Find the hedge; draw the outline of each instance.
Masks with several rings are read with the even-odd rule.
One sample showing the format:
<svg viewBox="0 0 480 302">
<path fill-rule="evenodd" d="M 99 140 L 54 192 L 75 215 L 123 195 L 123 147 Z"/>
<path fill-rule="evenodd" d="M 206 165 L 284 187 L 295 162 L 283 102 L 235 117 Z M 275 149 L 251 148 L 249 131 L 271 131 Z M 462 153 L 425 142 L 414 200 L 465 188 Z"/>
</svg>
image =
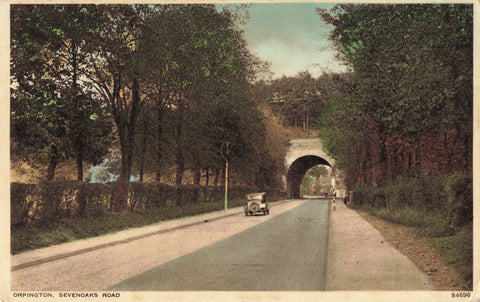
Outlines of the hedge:
<svg viewBox="0 0 480 302">
<path fill-rule="evenodd" d="M 416 211 L 425 215 L 423 218 L 425 224 L 437 224 L 442 223 L 436 227 L 452 232 L 457 227 L 462 226 L 472 221 L 473 217 L 473 207 L 472 176 L 456 172 L 446 176 L 434 179 L 429 178 L 415 177 L 399 176 L 392 180 L 380 184 L 374 183 L 374 184 L 358 186 L 353 192 L 353 198 L 356 205 L 361 206 L 374 208 L 378 211 L 383 209 L 387 210 L 400 212 L 406 209 L 416 209 Z"/>
<path fill-rule="evenodd" d="M 46 182 L 39 184 L 33 184 L 11 183 L 11 226 L 25 226 L 40 223 L 44 221 L 59 221 L 65 219 L 83 217 L 101 217 L 110 215 L 112 200 L 115 184 L 111 183 L 105 184 L 73 182 Z M 224 187 L 211 187 L 188 185 L 177 188 L 163 184 L 141 183 L 130 183 L 128 191 L 128 202 L 130 211 L 142 211 L 150 209 L 176 205 L 182 207 L 188 206 L 193 204 L 220 201 L 224 199 Z M 256 191 L 256 188 L 247 186 L 231 186 L 228 192 L 229 199 L 239 199 L 249 192 Z M 280 196 L 276 191 L 269 191 L 274 200 Z"/>
</svg>

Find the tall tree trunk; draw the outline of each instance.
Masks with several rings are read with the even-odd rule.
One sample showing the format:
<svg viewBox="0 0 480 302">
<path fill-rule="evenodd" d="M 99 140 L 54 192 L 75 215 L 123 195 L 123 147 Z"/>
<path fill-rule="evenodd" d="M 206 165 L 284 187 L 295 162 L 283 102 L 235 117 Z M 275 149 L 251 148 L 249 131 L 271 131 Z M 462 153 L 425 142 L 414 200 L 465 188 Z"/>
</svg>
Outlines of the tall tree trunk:
<svg viewBox="0 0 480 302">
<path fill-rule="evenodd" d="M 75 39 L 72 40 L 72 45 L 71 49 L 72 53 L 72 85 L 73 99 L 75 100 L 77 109 L 80 113 L 79 102 L 78 87 L 77 81 L 78 75 L 77 48 Z M 81 133 L 77 133 L 77 136 L 74 148 L 75 148 L 76 152 L 77 177 L 77 181 L 83 182 L 83 144 L 80 139 Z"/>
<path fill-rule="evenodd" d="M 194 171 L 194 184 L 196 185 L 200 185 L 201 179 L 201 172 L 200 168 L 195 168 Z"/>
<path fill-rule="evenodd" d="M 214 182 L 213 185 L 216 186 L 217 186 L 219 180 L 220 174 L 220 169 L 218 168 L 216 168 L 214 174 L 215 174 L 214 178 Z"/>
<path fill-rule="evenodd" d="M 176 187 L 180 187 L 182 184 L 183 176 L 185 168 L 184 162 L 182 158 L 181 160 L 177 160 L 176 174 L 175 183 Z"/>
<path fill-rule="evenodd" d="M 199 194 L 201 178 L 201 170 L 199 167 L 195 167 L 193 170 L 194 178 L 193 177 L 194 187 L 193 202 L 200 202 L 199 198 Z"/>
<path fill-rule="evenodd" d="M 201 169 L 199 161 L 198 154 L 195 154 L 194 157 L 194 166 L 192 170 L 193 170 L 193 184 L 199 186 L 201 181 Z"/>
<path fill-rule="evenodd" d="M 161 172 L 161 171 L 160 167 L 163 154 L 162 146 L 163 126 L 163 107 L 162 103 L 163 101 L 161 93 L 160 92 L 159 107 L 157 111 L 157 123 L 158 129 L 157 131 L 158 135 L 157 156 L 157 161 L 156 178 L 156 182 L 160 182 Z"/>
<path fill-rule="evenodd" d="M 144 177 L 144 170 L 145 162 L 146 144 L 146 137 L 144 134 L 143 137 L 141 144 L 141 151 L 139 162 L 140 165 L 139 170 L 139 175 L 140 181 L 142 184 Z"/>
<path fill-rule="evenodd" d="M 206 172 L 205 177 L 206 178 L 205 181 L 205 186 L 208 187 L 209 183 L 209 170 L 211 169 L 207 168 L 205 172 Z"/>
<path fill-rule="evenodd" d="M 126 164 L 127 156 L 126 133 L 125 125 L 121 125 L 118 132 L 119 134 L 120 145 L 121 155 L 121 166 L 120 173 L 115 189 L 113 196 L 113 212 L 122 212 L 127 210 L 128 206 L 127 193 L 128 195 L 127 189 L 128 185 L 127 168 L 127 162 Z"/>
<path fill-rule="evenodd" d="M 76 155 L 77 173 L 77 177 L 78 181 L 83 182 L 84 175 L 83 172 L 83 154 L 82 150 L 78 150 Z"/>
<path fill-rule="evenodd" d="M 182 182 L 184 170 L 185 166 L 183 161 L 179 161 L 181 162 L 177 162 L 176 173 L 176 179 L 175 183 L 176 191 L 176 204 L 179 206 L 183 206 L 184 202 L 182 194 Z"/>
<path fill-rule="evenodd" d="M 182 190 L 181 188 L 184 170 L 185 170 L 185 160 L 183 152 L 183 118 L 184 116 L 183 107 L 181 103 L 177 109 L 179 114 L 177 121 L 176 145 L 176 161 L 177 165 L 176 172 L 176 178 L 175 183 L 177 191 L 177 205 L 182 206 L 183 204 Z"/>
<path fill-rule="evenodd" d="M 176 161 L 177 165 L 176 180 L 176 185 L 180 187 L 184 170 L 185 160 L 183 152 L 183 125 L 184 109 L 181 103 L 176 110 L 179 115 L 177 120 L 176 131 Z"/>
<path fill-rule="evenodd" d="M 445 129 L 443 132 L 443 156 L 441 157 L 444 157 L 446 162 L 446 166 L 451 166 L 451 159 L 452 153 L 451 155 L 450 149 L 448 144 L 449 140 L 448 130 Z"/>
<path fill-rule="evenodd" d="M 143 176 L 145 169 L 145 156 L 142 155 L 140 159 L 140 169 L 139 173 L 140 178 L 140 182 L 143 182 Z M 142 153 L 143 154 L 145 154 L 145 148 L 143 148 Z M 143 143 L 145 143 L 144 141 Z"/>
<path fill-rule="evenodd" d="M 129 121 L 127 125 L 127 153 L 126 168 L 127 182 L 129 181 L 132 170 L 133 154 L 135 139 L 135 128 L 139 105 L 140 105 L 140 85 L 137 79 L 134 79 L 132 87 L 132 102 Z"/>
<path fill-rule="evenodd" d="M 126 163 L 127 155 L 126 132 L 126 122 L 122 116 L 123 114 L 120 103 L 122 102 L 120 95 L 121 85 L 121 74 L 119 73 L 114 76 L 113 94 L 111 98 L 111 104 L 113 116 L 117 129 L 120 143 L 121 161 L 121 165 L 120 174 L 114 191 L 112 194 L 112 210 L 115 212 L 120 212 L 126 210 L 128 206 L 127 197 L 127 190 Z"/>
<path fill-rule="evenodd" d="M 462 133 L 460 132 L 462 131 L 457 129 L 457 133 L 460 133 L 460 137 L 459 142 L 461 142 L 463 147 L 462 158 L 463 156 L 463 162 L 461 163 L 463 167 L 463 169 L 469 173 L 472 173 L 473 169 L 473 154 L 472 156 L 473 148 L 473 131 L 466 131 L 466 133 Z"/>
<path fill-rule="evenodd" d="M 118 112 L 115 120 L 117 124 L 121 149 L 121 170 L 114 198 L 114 211 L 121 212 L 128 209 L 128 187 L 131 174 L 133 155 L 133 150 L 135 134 L 135 123 L 138 112 L 138 108 L 140 101 L 140 89 L 139 82 L 135 79 L 132 86 L 132 100 L 129 115 L 126 119 L 121 116 L 123 112 Z M 116 99 L 120 100 L 118 94 Z"/>
<path fill-rule="evenodd" d="M 379 143 L 380 147 L 379 162 L 381 173 L 380 175 L 381 179 L 386 179 L 388 174 L 388 155 L 386 147 L 386 137 L 387 139 L 385 132 L 384 127 L 380 126 L 379 130 L 378 128 L 379 134 Z"/>
<path fill-rule="evenodd" d="M 58 150 L 56 146 L 55 145 L 51 145 L 50 152 L 50 159 L 47 171 L 47 180 L 53 180 L 54 176 L 55 176 L 55 172 L 58 161 Z"/>
<path fill-rule="evenodd" d="M 144 173 L 144 159 L 142 158 L 140 165 L 140 169 L 139 174 L 140 182 L 143 183 Z"/>
<path fill-rule="evenodd" d="M 140 165 L 139 170 L 139 174 L 140 182 L 142 183 L 144 179 L 145 161 L 146 148 L 147 142 L 147 136 L 144 134 L 143 133 L 141 144 L 141 153 L 139 156 Z M 143 121 L 143 126 L 142 124 L 143 129 L 147 129 L 148 125 L 148 122 L 145 118 Z"/>
</svg>

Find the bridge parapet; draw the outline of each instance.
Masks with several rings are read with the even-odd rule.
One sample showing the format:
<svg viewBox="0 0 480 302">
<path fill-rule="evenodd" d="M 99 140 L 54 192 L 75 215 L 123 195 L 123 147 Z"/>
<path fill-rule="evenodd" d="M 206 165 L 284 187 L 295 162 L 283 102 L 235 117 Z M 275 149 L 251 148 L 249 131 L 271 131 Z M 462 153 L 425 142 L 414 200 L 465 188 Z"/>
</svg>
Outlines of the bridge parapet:
<svg viewBox="0 0 480 302">
<path fill-rule="evenodd" d="M 323 145 L 318 138 L 310 138 L 306 139 L 294 139 L 290 140 L 290 146 L 286 156 L 286 162 L 287 170 L 293 162 L 300 158 L 304 156 L 317 156 L 325 160 L 333 167 L 335 163 L 334 159 L 328 156 L 323 150 Z"/>
</svg>

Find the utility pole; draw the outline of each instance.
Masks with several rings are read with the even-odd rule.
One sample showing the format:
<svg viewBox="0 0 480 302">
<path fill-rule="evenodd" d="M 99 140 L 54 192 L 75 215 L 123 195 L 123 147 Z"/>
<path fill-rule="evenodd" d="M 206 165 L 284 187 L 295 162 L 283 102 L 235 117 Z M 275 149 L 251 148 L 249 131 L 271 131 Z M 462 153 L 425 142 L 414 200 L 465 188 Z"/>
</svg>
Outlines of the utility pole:
<svg viewBox="0 0 480 302">
<path fill-rule="evenodd" d="M 224 210 L 227 211 L 228 192 L 228 160 L 225 155 L 227 155 L 228 155 L 229 152 L 228 147 L 228 142 L 224 142 L 221 147 L 221 154 L 225 161 L 225 193 L 224 206 Z M 226 146 L 224 155 L 224 151 L 223 153 L 224 146 Z"/>
</svg>

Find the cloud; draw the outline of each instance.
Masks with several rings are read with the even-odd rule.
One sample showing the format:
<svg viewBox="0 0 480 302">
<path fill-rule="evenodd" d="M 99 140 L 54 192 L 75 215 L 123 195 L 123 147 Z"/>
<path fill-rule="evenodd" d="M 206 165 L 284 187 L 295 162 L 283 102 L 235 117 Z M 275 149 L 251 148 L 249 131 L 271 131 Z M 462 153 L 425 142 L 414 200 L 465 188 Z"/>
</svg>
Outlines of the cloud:
<svg viewBox="0 0 480 302">
<path fill-rule="evenodd" d="M 301 35 L 295 35 L 288 39 L 284 37 L 283 39 L 269 37 L 269 39 L 259 40 L 254 44 L 250 46 L 250 50 L 262 59 L 271 63 L 271 71 L 275 73 L 275 77 L 281 77 L 282 75 L 293 76 L 299 72 L 307 70 L 314 76 L 318 76 L 323 72 L 327 70 L 334 71 L 342 70 L 339 65 L 334 59 L 335 53 L 332 49 L 322 50 L 323 44 L 312 41 Z"/>
<path fill-rule="evenodd" d="M 322 22 L 320 18 L 316 13 L 315 8 L 326 4 L 322 3 L 264 3 L 262 4 L 253 4 L 250 9 L 250 19 L 245 28 L 245 36 L 250 50 L 262 59 L 271 63 L 271 70 L 277 78 L 283 75 L 292 76 L 301 71 L 309 70 L 314 76 L 320 75 L 323 70 L 339 71 L 343 68 L 334 60 L 335 52 L 328 38 L 328 34 L 333 27 Z M 334 4 L 328 4 L 329 8 Z"/>
</svg>

